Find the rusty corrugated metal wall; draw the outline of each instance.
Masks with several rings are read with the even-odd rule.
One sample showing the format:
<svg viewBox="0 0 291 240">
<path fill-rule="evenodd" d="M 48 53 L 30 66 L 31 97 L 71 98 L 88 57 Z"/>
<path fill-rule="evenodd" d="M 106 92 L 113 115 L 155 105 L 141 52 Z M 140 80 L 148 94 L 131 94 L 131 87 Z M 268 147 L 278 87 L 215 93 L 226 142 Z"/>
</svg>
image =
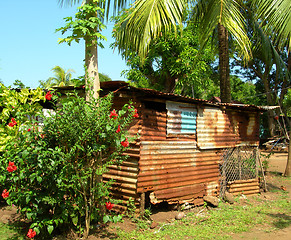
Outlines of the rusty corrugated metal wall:
<svg viewBox="0 0 291 240">
<path fill-rule="evenodd" d="M 188 136 L 179 134 L 175 136 L 171 134 L 167 138 L 167 113 L 165 103 L 160 103 L 159 109 L 148 109 L 154 105 L 149 103 L 143 111 L 143 123 L 141 137 L 141 142 L 139 168 L 139 172 L 137 186 L 138 193 L 146 192 L 150 192 L 150 198 L 152 203 L 156 203 L 166 201 L 169 203 L 175 203 L 190 202 L 198 205 L 203 204 L 203 195 L 216 195 L 218 190 L 219 170 L 218 163 L 220 156 L 215 150 L 207 150 L 201 151 L 197 149 L 195 134 L 189 135 Z M 180 128 L 179 124 L 175 125 L 172 121 L 170 126 Z M 175 116 L 170 119 L 175 119 Z M 177 115 L 181 114 L 177 112 Z"/>
<path fill-rule="evenodd" d="M 258 113 L 252 112 L 239 112 L 234 110 L 230 110 L 224 111 L 219 108 L 209 107 L 198 107 L 197 126 L 197 143 L 200 149 L 206 149 L 225 148 L 234 147 L 240 145 L 252 145 L 250 144 L 258 145 L 259 141 L 259 120 Z"/>
<path fill-rule="evenodd" d="M 120 166 L 112 166 L 109 173 L 104 176 L 108 179 L 114 179 L 113 194 L 115 198 L 124 200 L 124 204 L 131 196 L 135 201 L 136 205 L 140 204 L 140 197 L 142 193 L 148 193 L 151 203 L 157 203 L 165 201 L 169 203 L 180 203 L 187 202 L 199 205 L 203 204 L 203 195 L 218 195 L 220 174 L 219 165 L 221 154 L 220 150 L 241 144 L 258 143 L 258 127 L 257 112 L 242 112 L 230 110 L 226 111 L 214 106 L 203 106 L 194 104 L 189 108 L 191 104 L 177 103 L 181 107 L 168 109 L 166 101 L 160 100 L 149 100 L 141 102 L 137 99 L 134 99 L 135 95 L 129 96 L 125 94 L 115 97 L 115 108 L 118 109 L 130 99 L 134 100 L 139 111 L 140 118 L 130 127 L 129 132 L 132 135 L 139 133 L 139 137 L 128 153 L 130 157 Z M 188 120 L 195 121 L 190 123 Z"/>
</svg>

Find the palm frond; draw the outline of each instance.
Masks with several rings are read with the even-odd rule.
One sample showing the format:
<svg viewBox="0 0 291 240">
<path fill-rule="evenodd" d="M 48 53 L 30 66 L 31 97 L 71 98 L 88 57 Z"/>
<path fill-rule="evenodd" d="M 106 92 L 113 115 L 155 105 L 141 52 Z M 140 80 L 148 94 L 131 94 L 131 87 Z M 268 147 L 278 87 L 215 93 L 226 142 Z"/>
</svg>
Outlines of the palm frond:
<svg viewBox="0 0 291 240">
<path fill-rule="evenodd" d="M 167 31 L 176 30 L 176 24 L 182 24 L 182 19 L 183 11 L 186 5 L 186 0 L 138 0 L 134 5 L 131 10 L 132 10 L 131 14 L 124 20 L 117 34 L 117 39 L 120 52 L 127 48 L 129 45 L 132 51 L 137 51 L 139 55 L 143 58 L 145 57 L 149 47 L 151 41 L 159 36 L 163 31 Z"/>
<path fill-rule="evenodd" d="M 251 45 L 247 34 L 244 17 L 242 13 L 243 9 L 242 6 L 242 2 L 239 0 L 199 0 L 196 5 L 194 9 L 196 17 L 196 21 L 200 22 L 201 30 L 200 41 L 203 46 L 210 37 L 215 28 L 218 24 L 222 24 L 226 28 L 237 43 L 239 47 L 239 51 L 241 56 L 246 60 L 250 59 L 251 55 Z"/>
<path fill-rule="evenodd" d="M 289 50 L 291 50 L 291 5 L 290 0 L 253 0 L 253 8 L 256 9 L 257 14 L 257 18 L 261 22 L 261 26 L 270 34 L 275 42 L 281 46 L 289 46 Z"/>
<path fill-rule="evenodd" d="M 59 5 L 62 7 L 68 6 L 72 6 L 76 4 L 80 4 L 79 3 L 84 1 L 82 0 L 58 0 Z"/>
<path fill-rule="evenodd" d="M 253 49 L 254 55 L 258 56 L 262 61 L 266 63 L 270 66 L 272 66 L 272 63 L 276 64 L 276 66 L 281 66 L 281 67 L 277 69 L 277 70 L 279 74 L 283 74 L 285 68 L 286 70 L 286 66 L 283 60 L 278 52 L 274 46 L 271 40 L 265 33 L 258 23 L 255 21 L 253 24 L 254 30 L 254 34 L 253 38 L 255 39 Z"/>
</svg>

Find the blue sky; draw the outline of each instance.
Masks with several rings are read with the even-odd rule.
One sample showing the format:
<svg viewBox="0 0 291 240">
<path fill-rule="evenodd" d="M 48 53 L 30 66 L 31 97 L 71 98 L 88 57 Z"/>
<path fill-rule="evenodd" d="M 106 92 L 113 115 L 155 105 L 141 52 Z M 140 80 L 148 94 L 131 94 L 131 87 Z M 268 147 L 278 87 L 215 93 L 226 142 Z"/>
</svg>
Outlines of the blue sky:
<svg viewBox="0 0 291 240">
<path fill-rule="evenodd" d="M 55 33 L 56 29 L 65 25 L 64 17 L 74 16 L 78 6 L 68 7 L 61 8 L 58 4 L 57 0 L 21 0 L 7 1 L 1 0 L 0 7 L 1 11 L 0 18 L 0 28 L 1 32 L 0 45 L 0 80 L 7 86 L 12 85 L 15 80 L 19 79 L 27 86 L 34 88 L 38 86 L 40 80 L 45 80 L 53 75 L 51 69 L 57 65 L 67 70 L 72 68 L 75 72 L 72 77 L 77 77 L 84 74 L 83 62 L 84 56 L 84 42 L 74 43 L 70 46 L 64 43 L 59 45 L 57 40 L 63 36 L 59 33 Z M 98 54 L 98 58 L 99 72 L 106 74 L 114 80 L 126 80 L 120 75 L 122 70 L 127 69 L 125 62 L 118 53 L 118 50 L 113 51 L 109 46 L 113 41 L 111 34 L 113 25 L 111 22 L 102 33 L 107 37 L 107 42 L 103 42 L 105 49 L 99 49 Z"/>
</svg>

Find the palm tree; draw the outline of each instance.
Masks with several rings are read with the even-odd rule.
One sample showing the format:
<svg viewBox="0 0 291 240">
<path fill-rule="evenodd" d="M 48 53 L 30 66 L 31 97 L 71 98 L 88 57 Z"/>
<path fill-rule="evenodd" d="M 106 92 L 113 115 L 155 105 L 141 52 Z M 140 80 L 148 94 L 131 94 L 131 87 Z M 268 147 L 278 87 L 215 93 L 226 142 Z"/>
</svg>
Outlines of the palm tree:
<svg viewBox="0 0 291 240">
<path fill-rule="evenodd" d="M 291 49 L 291 7 L 290 0 L 253 0 L 253 4 L 257 10 L 257 18 L 264 19 L 261 21 L 261 25 L 267 33 L 273 33 L 269 34 L 278 46 L 282 48 L 287 45 L 288 53 L 287 72 L 286 76 L 288 81 L 290 82 L 291 68 L 291 57 L 290 53 Z M 287 176 L 291 176 L 291 140 L 290 142 L 291 128 L 289 121 L 289 141 L 288 158 L 284 175 Z"/>
<path fill-rule="evenodd" d="M 59 66 L 54 66 L 56 67 L 52 68 L 52 72 L 53 72 L 55 76 L 53 77 L 48 78 L 46 81 L 38 81 L 40 82 L 40 86 L 43 88 L 58 87 L 65 86 L 74 85 L 72 81 L 72 73 L 75 71 L 71 69 L 70 69 L 66 71 L 62 68 Z"/>
</svg>

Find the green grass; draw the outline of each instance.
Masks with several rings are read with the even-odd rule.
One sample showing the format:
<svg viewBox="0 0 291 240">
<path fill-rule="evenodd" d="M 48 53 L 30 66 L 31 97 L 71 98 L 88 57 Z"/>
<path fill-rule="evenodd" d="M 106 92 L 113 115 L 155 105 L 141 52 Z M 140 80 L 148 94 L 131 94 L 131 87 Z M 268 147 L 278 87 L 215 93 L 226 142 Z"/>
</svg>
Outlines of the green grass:
<svg viewBox="0 0 291 240">
<path fill-rule="evenodd" d="M 206 210 L 198 215 L 195 213 L 188 213 L 186 217 L 179 221 L 175 221 L 170 224 L 164 225 L 161 229 L 157 228 L 156 232 L 150 231 L 134 231 L 129 233 L 120 231 L 118 233 L 119 239 L 222 239 L 232 239 L 232 234 L 246 232 L 259 225 L 270 225 L 265 229 L 273 231 L 285 228 L 291 225 L 291 204 L 286 192 L 281 192 L 277 200 L 271 201 L 261 200 L 254 203 L 248 203 L 244 206 L 238 205 L 230 205 L 221 203 L 218 209 Z"/>
<path fill-rule="evenodd" d="M 25 239 L 25 237 L 20 235 L 20 228 L 12 224 L 8 224 L 0 223 L 0 239 L 3 240 L 18 240 Z"/>
</svg>

